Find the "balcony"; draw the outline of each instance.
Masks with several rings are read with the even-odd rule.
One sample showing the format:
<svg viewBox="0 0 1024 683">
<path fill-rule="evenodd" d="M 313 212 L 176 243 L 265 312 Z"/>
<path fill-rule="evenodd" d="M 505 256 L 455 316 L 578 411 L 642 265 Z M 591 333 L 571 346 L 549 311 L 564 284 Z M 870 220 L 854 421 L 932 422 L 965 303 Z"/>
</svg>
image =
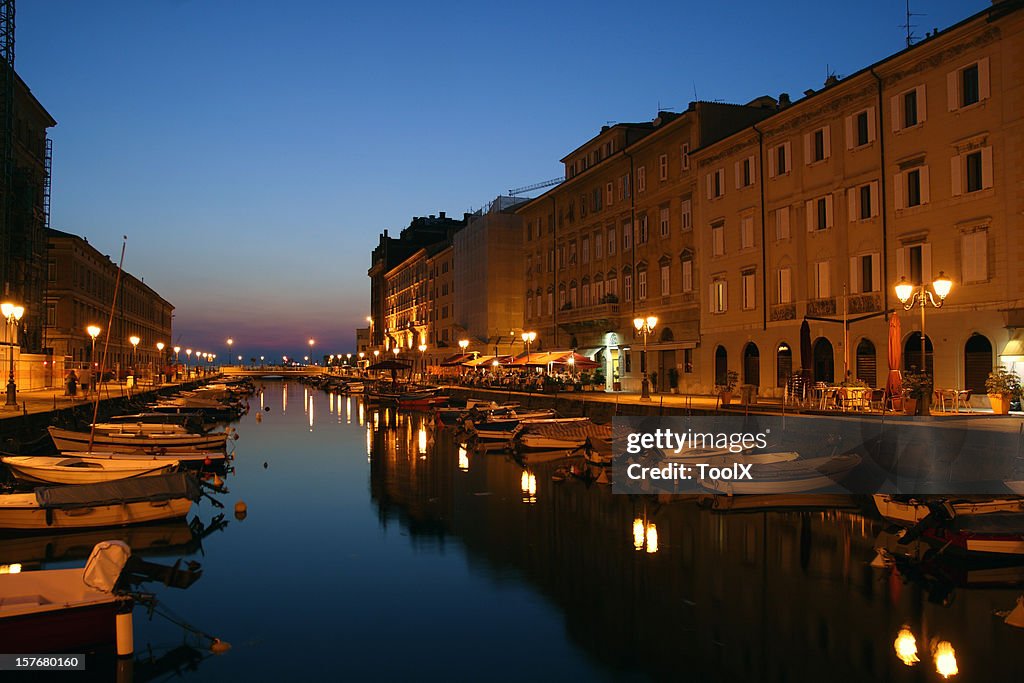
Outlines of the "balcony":
<svg viewBox="0 0 1024 683">
<path fill-rule="evenodd" d="M 617 325 L 620 312 L 620 304 L 616 302 L 597 304 L 584 307 L 569 308 L 558 311 L 557 316 L 559 327 L 571 333 L 581 332 L 596 329 L 607 329 Z"/>
<path fill-rule="evenodd" d="M 807 315 L 814 316 L 836 315 L 836 301 L 835 297 L 826 297 L 828 298 L 812 299 L 807 302 Z"/>
<path fill-rule="evenodd" d="M 779 321 L 796 320 L 796 306 L 793 302 L 787 304 L 781 304 L 773 305 L 770 310 L 770 320 L 773 322 Z"/>
<path fill-rule="evenodd" d="M 881 303 L 881 296 L 877 293 L 869 293 L 867 294 L 855 295 L 848 297 L 848 312 L 854 314 L 878 312 L 882 310 Z"/>
</svg>

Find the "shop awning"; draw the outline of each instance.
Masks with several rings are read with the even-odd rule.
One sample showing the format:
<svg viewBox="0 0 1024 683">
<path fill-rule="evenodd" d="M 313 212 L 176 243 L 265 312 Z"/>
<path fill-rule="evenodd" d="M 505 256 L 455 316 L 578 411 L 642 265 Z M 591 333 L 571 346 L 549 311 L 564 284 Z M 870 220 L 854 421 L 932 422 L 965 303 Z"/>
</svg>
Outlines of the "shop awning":
<svg viewBox="0 0 1024 683">
<path fill-rule="evenodd" d="M 467 361 L 472 359 L 474 354 L 470 353 L 459 353 L 449 357 L 442 362 L 441 365 L 446 367 L 457 366 Z"/>
<path fill-rule="evenodd" d="M 465 367 L 472 367 L 491 366 L 495 364 L 495 360 L 497 360 L 498 365 L 505 366 L 509 365 L 512 361 L 512 356 L 503 356 L 485 355 L 461 364 Z"/>
</svg>

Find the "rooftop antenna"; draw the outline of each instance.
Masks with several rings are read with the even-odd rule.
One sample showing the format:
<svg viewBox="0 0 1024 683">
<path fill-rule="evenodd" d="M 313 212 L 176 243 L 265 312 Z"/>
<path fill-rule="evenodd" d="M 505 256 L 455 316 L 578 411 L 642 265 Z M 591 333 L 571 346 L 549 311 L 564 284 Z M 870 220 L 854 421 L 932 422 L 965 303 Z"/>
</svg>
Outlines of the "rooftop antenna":
<svg viewBox="0 0 1024 683">
<path fill-rule="evenodd" d="M 692 81 L 693 88 L 694 100 L 695 102 L 699 101 L 698 97 L 697 92 L 695 81 Z"/>
<path fill-rule="evenodd" d="M 910 5 L 910 0 L 906 0 L 906 10 L 905 14 L 906 18 L 906 23 L 900 26 L 904 28 L 906 33 L 906 47 L 911 47 L 918 38 L 913 32 L 913 30 L 916 26 L 911 23 L 911 18 L 914 16 L 927 16 L 924 14 L 911 12 Z"/>
</svg>

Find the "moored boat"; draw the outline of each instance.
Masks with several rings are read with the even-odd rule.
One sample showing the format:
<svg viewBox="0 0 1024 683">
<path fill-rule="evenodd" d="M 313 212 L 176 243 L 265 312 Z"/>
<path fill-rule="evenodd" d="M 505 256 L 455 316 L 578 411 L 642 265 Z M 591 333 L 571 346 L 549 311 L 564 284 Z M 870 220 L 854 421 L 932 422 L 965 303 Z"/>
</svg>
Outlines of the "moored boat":
<svg viewBox="0 0 1024 683">
<path fill-rule="evenodd" d="M 548 420 L 526 420 L 521 422 L 512 437 L 516 449 L 523 450 L 549 450 L 574 449 L 585 445 L 588 439 L 609 440 L 611 436 L 611 425 L 596 425 L 587 418 L 561 418 Z"/>
<path fill-rule="evenodd" d="M 51 426 L 48 430 L 57 450 L 62 452 L 88 450 L 92 444 L 92 449 L 103 451 L 131 453 L 198 451 L 215 451 L 226 448 L 228 434 L 224 432 L 205 434 L 195 434 L 186 432 L 162 433 L 136 432 L 138 433 L 98 432 L 94 433 L 69 430 Z"/>
<path fill-rule="evenodd" d="M 55 484 L 86 484 L 169 473 L 179 465 L 178 460 L 158 461 L 153 459 L 137 460 L 130 459 L 114 460 L 102 460 L 63 456 L 9 456 L 0 459 L 9 468 L 16 478 L 25 481 Z"/>
<path fill-rule="evenodd" d="M 943 516 L 950 518 L 1001 513 L 1024 512 L 1024 497 L 1005 496 L 1001 497 L 984 496 L 970 497 L 922 497 L 900 496 L 888 494 L 874 494 L 873 499 L 880 515 L 889 522 L 904 526 L 909 526 L 917 524 L 933 513 L 938 508 L 942 508 Z"/>
</svg>

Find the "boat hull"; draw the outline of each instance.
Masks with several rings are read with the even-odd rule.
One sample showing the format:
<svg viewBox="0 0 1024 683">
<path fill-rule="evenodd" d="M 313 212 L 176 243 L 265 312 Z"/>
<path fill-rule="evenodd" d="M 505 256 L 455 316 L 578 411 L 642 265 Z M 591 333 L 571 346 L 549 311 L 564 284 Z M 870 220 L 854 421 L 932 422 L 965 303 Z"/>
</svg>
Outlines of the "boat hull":
<svg viewBox="0 0 1024 683">
<path fill-rule="evenodd" d="M 206 435 L 190 434 L 183 434 L 154 436 L 145 434 L 118 436 L 96 433 L 90 440 L 90 434 L 86 432 L 77 432 L 50 427 L 49 432 L 57 450 L 62 452 L 88 450 L 91 442 L 93 450 L 126 453 L 207 451 L 223 450 L 226 446 L 227 433 Z"/>
<path fill-rule="evenodd" d="M 58 462 L 71 460 L 85 462 L 90 461 L 80 458 L 43 458 L 11 457 L 2 459 L 18 480 L 51 484 L 88 484 L 137 477 L 152 476 L 168 473 L 178 465 L 177 461 L 163 463 L 150 460 L 138 465 L 117 467 L 122 461 L 110 461 L 110 467 L 102 461 L 93 461 L 97 467 L 61 466 L 55 463 L 49 465 L 32 463 L 27 461 L 51 460 Z"/>
<path fill-rule="evenodd" d="M 116 615 L 125 603 L 125 598 L 110 596 L 110 601 L 6 617 L 0 608 L 0 639 L 5 651 L 36 654 L 79 652 L 99 646 L 114 643 L 116 639 Z"/>
<path fill-rule="evenodd" d="M 184 498 L 161 501 L 143 501 L 69 509 L 54 508 L 46 509 L 37 506 L 34 494 L 11 494 L 0 506 L 0 529 L 25 531 L 77 529 L 118 526 L 170 520 L 187 516 L 193 501 Z M 17 497 L 25 500 L 9 500 Z"/>
</svg>

